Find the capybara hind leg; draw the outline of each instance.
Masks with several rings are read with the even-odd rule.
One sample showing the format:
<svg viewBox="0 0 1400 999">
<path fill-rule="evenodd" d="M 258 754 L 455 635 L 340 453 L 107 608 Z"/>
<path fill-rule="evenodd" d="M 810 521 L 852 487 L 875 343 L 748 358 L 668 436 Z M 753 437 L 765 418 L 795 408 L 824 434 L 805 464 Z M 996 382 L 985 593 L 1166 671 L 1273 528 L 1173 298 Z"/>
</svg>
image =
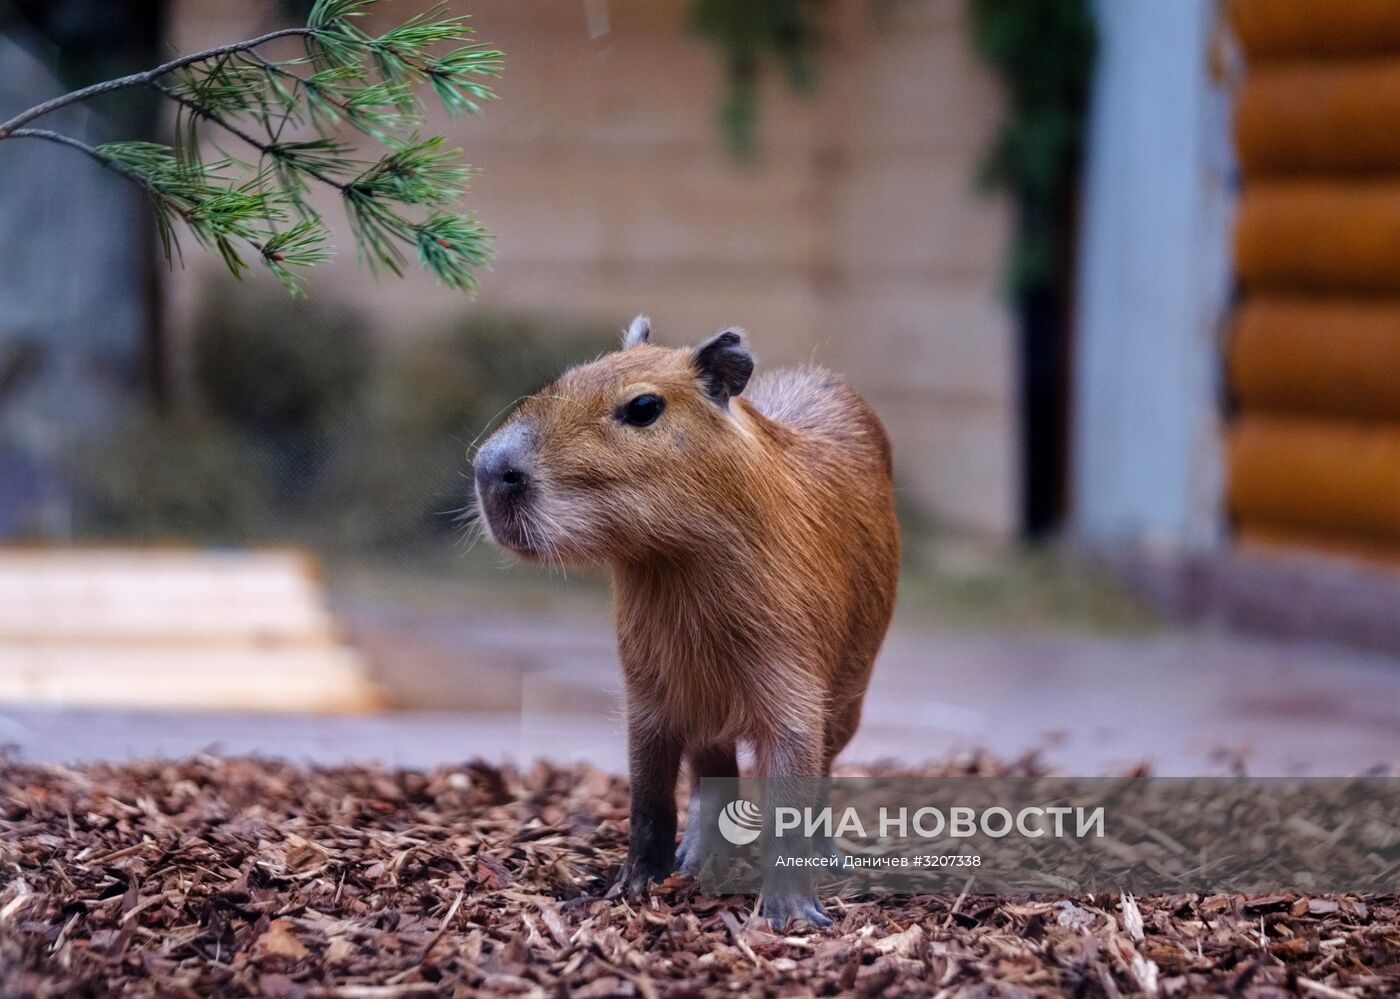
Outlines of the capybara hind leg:
<svg viewBox="0 0 1400 999">
<path fill-rule="evenodd" d="M 826 723 L 824 737 L 824 756 L 822 773 L 829 778 L 834 759 L 847 745 L 859 726 L 862 710 L 862 700 L 857 698 L 837 707 L 831 714 Z"/>
<path fill-rule="evenodd" d="M 677 870 L 686 874 L 698 874 L 714 851 L 715 845 L 714 837 L 718 835 L 717 821 L 720 810 L 728 803 L 726 783 L 734 785 L 739 775 L 736 747 L 732 742 L 724 745 L 710 746 L 688 752 L 686 756 L 691 789 L 686 828 L 676 855 Z M 724 778 L 724 784 L 710 779 Z"/>
</svg>

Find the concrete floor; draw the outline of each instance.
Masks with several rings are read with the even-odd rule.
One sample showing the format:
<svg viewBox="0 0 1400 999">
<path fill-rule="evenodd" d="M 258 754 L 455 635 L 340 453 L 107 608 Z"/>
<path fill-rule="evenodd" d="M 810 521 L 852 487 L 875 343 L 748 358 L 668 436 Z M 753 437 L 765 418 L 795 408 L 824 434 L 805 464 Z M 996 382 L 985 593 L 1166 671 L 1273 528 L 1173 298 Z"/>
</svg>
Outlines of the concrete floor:
<svg viewBox="0 0 1400 999">
<path fill-rule="evenodd" d="M 1241 763 L 1254 775 L 1341 775 L 1400 764 L 1400 661 L 1330 646 L 1287 643 L 1212 632 L 1169 630 L 1141 637 L 1004 634 L 898 628 L 890 636 L 870 688 L 863 726 L 842 759 L 854 763 L 888 757 L 914 762 L 978 748 L 1009 758 L 1036 749 L 1056 768 L 1074 775 L 1100 775 L 1143 761 L 1162 775 L 1217 774 Z M 323 762 L 375 759 L 397 765 L 422 766 L 468 758 L 584 760 L 612 769 L 624 767 L 619 679 L 608 622 L 599 616 L 569 617 L 497 613 L 436 619 L 367 612 L 350 614 L 352 635 L 380 662 L 381 681 L 408 709 L 374 716 L 223 715 L 0 709 L 0 745 L 12 745 L 23 758 L 59 761 L 177 755 L 204 750 L 227 754 L 260 754 Z"/>
</svg>

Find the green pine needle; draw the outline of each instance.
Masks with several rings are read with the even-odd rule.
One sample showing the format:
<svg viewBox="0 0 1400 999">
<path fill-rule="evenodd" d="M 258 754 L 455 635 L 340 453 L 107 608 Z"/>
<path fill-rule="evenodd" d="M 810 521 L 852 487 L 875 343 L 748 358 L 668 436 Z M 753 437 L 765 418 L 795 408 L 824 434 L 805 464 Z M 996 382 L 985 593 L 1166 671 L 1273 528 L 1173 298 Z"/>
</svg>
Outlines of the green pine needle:
<svg viewBox="0 0 1400 999">
<path fill-rule="evenodd" d="M 417 228 L 417 241 L 420 264 L 435 274 L 439 281 L 451 288 L 468 292 L 475 290 L 475 273 L 489 263 L 491 234 L 469 213 L 457 214 L 441 213 L 433 216 Z"/>
<path fill-rule="evenodd" d="M 353 180 L 349 185 L 363 195 L 405 205 L 435 207 L 447 204 L 461 196 L 471 175 L 470 169 L 457 163 L 461 153 L 456 150 L 442 150 L 443 137 L 434 137 L 421 141 L 414 137 L 405 144 L 398 147 Z"/>
<path fill-rule="evenodd" d="M 314 29 L 326 29 L 334 26 L 336 22 L 349 18 L 363 16 L 367 8 L 371 7 L 376 0 L 317 0 L 308 16 L 308 26 Z"/>
<path fill-rule="evenodd" d="M 446 4 L 439 4 L 430 11 L 417 15 L 376 38 L 366 40 L 376 66 L 386 80 L 401 82 L 420 79 L 425 75 L 424 62 L 429 56 L 431 48 L 439 43 L 459 41 L 469 32 L 465 17 L 444 17 Z"/>
<path fill-rule="evenodd" d="M 320 137 L 309 140 L 283 141 L 269 146 L 268 153 L 288 175 L 284 183 L 289 189 L 305 183 L 305 176 L 317 173 L 332 176 L 348 176 L 360 169 L 361 164 L 352 157 L 353 150 L 339 139 L 328 137 Z"/>
<path fill-rule="evenodd" d="M 305 276 L 291 268 L 307 268 L 330 259 L 331 254 L 327 246 L 329 237 L 320 216 L 301 221 L 287 230 L 269 235 L 260 246 L 263 262 L 288 291 L 295 296 L 305 296 Z"/>
<path fill-rule="evenodd" d="M 414 127 L 421 122 L 421 110 L 414 92 L 405 84 L 385 81 L 359 88 L 346 96 L 340 108 L 346 121 L 371 137 L 385 141 L 395 132 Z"/>
<path fill-rule="evenodd" d="M 358 246 L 361 261 L 369 267 L 372 273 L 388 272 L 396 276 L 402 276 L 406 260 L 403 248 L 405 242 L 416 241 L 413 225 L 384 200 L 353 185 L 346 190 L 344 202 Z"/>
<path fill-rule="evenodd" d="M 495 94 L 491 87 L 470 78 L 499 76 L 503 60 L 502 53 L 477 44 L 460 48 L 427 64 L 425 68 L 427 78 L 444 107 L 451 114 L 469 113 L 478 115 L 482 113 L 481 103 L 495 99 Z"/>
</svg>

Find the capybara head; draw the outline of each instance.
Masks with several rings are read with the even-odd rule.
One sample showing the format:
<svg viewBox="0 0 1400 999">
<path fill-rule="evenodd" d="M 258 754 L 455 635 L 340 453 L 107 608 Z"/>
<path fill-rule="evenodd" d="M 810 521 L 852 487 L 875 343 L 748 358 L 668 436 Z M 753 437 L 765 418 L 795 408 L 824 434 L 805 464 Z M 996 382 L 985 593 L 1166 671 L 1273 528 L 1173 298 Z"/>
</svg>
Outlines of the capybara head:
<svg viewBox="0 0 1400 999">
<path fill-rule="evenodd" d="M 739 329 L 725 329 L 697 347 L 674 349 L 651 345 L 648 319 L 639 315 L 625 333 L 622 349 L 570 370 L 527 401 L 481 447 L 474 461 L 478 509 L 492 541 L 529 559 L 575 564 L 624 561 L 702 545 L 722 515 L 740 436 L 746 432 L 729 400 L 743 390 L 754 368 Z"/>
</svg>

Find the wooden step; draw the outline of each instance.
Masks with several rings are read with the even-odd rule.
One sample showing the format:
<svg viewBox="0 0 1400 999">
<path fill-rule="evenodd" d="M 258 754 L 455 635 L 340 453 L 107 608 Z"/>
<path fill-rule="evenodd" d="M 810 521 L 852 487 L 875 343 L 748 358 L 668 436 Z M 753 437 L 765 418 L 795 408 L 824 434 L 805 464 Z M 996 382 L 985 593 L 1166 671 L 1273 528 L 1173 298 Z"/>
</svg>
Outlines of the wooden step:
<svg viewBox="0 0 1400 999">
<path fill-rule="evenodd" d="M 319 597 L 320 583 L 311 561 L 296 552 L 234 552 L 95 550 L 68 551 L 0 550 L 0 637 L 38 640 L 104 636 L 116 640 L 186 640 L 336 642 L 335 628 Z"/>
<path fill-rule="evenodd" d="M 171 549 L 0 549 L 0 702 L 251 711 L 363 711 L 382 707 L 382 697 L 368 678 L 363 660 L 338 634 L 324 601 L 319 574 L 310 558 L 296 551 L 210 551 Z"/>
<path fill-rule="evenodd" d="M 257 649 L 189 646 L 182 648 L 115 648 L 105 645 L 34 646 L 0 642 L 0 702 L 163 709 L 214 709 L 222 711 L 324 712 L 358 712 L 382 708 L 382 699 L 364 677 L 362 664 L 354 651 L 344 648 L 301 649 L 287 648 Z"/>
</svg>

